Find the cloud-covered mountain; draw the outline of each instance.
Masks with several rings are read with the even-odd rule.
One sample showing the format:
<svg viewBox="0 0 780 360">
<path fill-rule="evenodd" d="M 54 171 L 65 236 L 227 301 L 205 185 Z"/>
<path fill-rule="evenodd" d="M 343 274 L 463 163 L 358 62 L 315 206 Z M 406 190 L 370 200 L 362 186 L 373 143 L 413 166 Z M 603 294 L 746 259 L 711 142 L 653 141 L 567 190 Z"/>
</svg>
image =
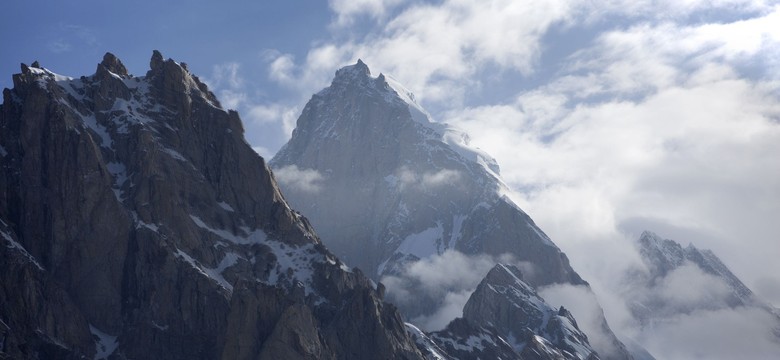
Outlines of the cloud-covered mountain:
<svg viewBox="0 0 780 360">
<path fill-rule="evenodd" d="M 630 318 L 629 331 L 635 332 L 636 339 L 663 358 L 680 359 L 695 357 L 726 359 L 738 357 L 751 358 L 772 358 L 780 354 L 780 312 L 756 296 L 712 251 L 698 248 L 692 244 L 684 247 L 674 240 L 666 239 L 650 231 L 644 231 L 635 243 L 642 260 L 641 266 L 630 269 L 624 276 L 620 293 Z"/>
<path fill-rule="evenodd" d="M 747 288 L 711 250 L 699 250 L 693 244 L 683 247 L 673 240 L 663 238 L 652 232 L 644 231 L 638 241 L 638 247 L 644 263 L 647 267 L 647 272 L 632 272 L 633 277 L 626 281 L 639 287 L 654 288 L 657 291 L 647 292 L 643 298 L 634 297 L 631 309 L 635 317 L 644 322 L 704 308 L 715 309 L 757 305 L 758 301 L 751 290 Z M 683 301 L 672 301 L 663 297 L 665 293 L 671 291 L 678 293 L 684 291 L 682 287 L 687 287 L 692 295 Z M 698 281 L 690 283 L 683 278 L 686 274 L 699 277 Z"/>
<path fill-rule="evenodd" d="M 425 110 L 416 103 L 412 93 L 390 77 L 382 74 L 374 78 L 362 60 L 337 71 L 331 85 L 313 96 L 304 109 L 290 140 L 270 162 L 289 203 L 311 220 L 326 245 L 341 257 L 387 285 L 389 299 L 396 301 L 404 313 L 418 323 L 447 309 L 448 320 L 458 316 L 470 293 L 496 262 L 510 262 L 523 269 L 523 281 L 534 287 L 556 284 L 588 285 L 571 267 L 566 256 L 507 195 L 508 190 L 500 178 L 498 165 L 489 155 L 471 146 L 467 135 L 445 124 L 432 122 Z M 601 327 L 603 316 L 597 327 L 607 339 L 598 350 L 606 358 L 625 358 L 630 356 L 608 327 Z M 447 322 L 420 324 L 426 330 L 440 329 Z M 449 268 L 451 261 L 438 259 L 452 259 L 463 265 Z"/>
<path fill-rule="evenodd" d="M 34 63 L 13 76 L 14 89 L 4 89 L 0 117 L 0 358 L 27 359 L 285 359 L 418 359 L 423 358 L 394 307 L 386 305 L 370 280 L 358 271 L 350 270 L 324 247 L 306 220 L 287 206 L 267 165 L 244 140 L 242 124 L 236 112 L 223 110 L 212 92 L 181 63 L 165 59 L 155 50 L 146 76 L 131 76 L 117 58 L 107 53 L 94 75 L 75 78 L 60 76 Z"/>
</svg>

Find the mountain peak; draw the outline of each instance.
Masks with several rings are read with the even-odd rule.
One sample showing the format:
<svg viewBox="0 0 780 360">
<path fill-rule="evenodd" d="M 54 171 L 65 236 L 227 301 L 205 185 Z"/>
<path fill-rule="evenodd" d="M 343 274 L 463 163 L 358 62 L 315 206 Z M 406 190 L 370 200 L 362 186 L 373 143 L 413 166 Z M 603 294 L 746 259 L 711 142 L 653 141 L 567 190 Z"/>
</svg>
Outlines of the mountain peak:
<svg viewBox="0 0 780 360">
<path fill-rule="evenodd" d="M 507 286 L 523 282 L 523 276 L 521 271 L 516 266 L 507 264 L 496 264 L 485 277 L 485 281 L 489 284 Z"/>
<path fill-rule="evenodd" d="M 599 357 L 589 343 L 587 337 L 579 328 L 573 316 L 562 307 L 557 309 L 551 306 L 528 284 L 523 280 L 520 269 L 512 265 L 497 264 L 490 271 L 469 298 L 463 309 L 463 318 L 472 323 L 485 328 L 493 328 L 511 344 L 522 358 L 539 358 L 531 355 L 526 347 L 535 339 L 541 339 L 539 345 L 549 357 L 545 356 L 540 358 L 593 359 Z"/>
<path fill-rule="evenodd" d="M 686 247 L 682 247 L 677 241 L 664 238 L 650 231 L 644 231 L 641 235 L 638 242 L 640 253 L 645 263 L 650 266 L 652 277 L 664 277 L 669 273 L 687 264 L 692 264 L 706 273 L 722 279 L 732 290 L 736 297 L 733 303 L 751 303 L 752 293 L 711 250 L 698 248 L 691 243 Z"/>
<path fill-rule="evenodd" d="M 109 52 L 106 52 L 101 63 L 99 63 L 96 73 L 100 73 L 104 69 L 110 72 L 123 78 L 129 77 L 128 71 L 121 61 L 113 54 Z"/>
<path fill-rule="evenodd" d="M 157 50 L 153 50 L 153 52 L 152 56 L 150 60 L 150 70 L 155 71 L 161 68 L 164 61 L 164 59 L 161 53 Z"/>
<path fill-rule="evenodd" d="M 336 71 L 335 76 L 333 83 L 346 82 L 352 82 L 356 80 L 363 80 L 361 81 L 369 80 L 371 77 L 370 68 L 359 58 L 356 63 L 352 65 L 345 66 L 340 69 Z"/>
</svg>

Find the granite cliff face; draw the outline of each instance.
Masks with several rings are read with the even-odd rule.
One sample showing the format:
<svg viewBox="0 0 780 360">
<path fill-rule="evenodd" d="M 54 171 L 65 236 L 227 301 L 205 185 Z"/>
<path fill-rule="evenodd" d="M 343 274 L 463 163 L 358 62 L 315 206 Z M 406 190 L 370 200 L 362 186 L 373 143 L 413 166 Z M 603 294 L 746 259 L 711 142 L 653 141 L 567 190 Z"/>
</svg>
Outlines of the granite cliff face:
<svg viewBox="0 0 780 360">
<path fill-rule="evenodd" d="M 223 110 L 214 95 L 186 67 L 154 51 L 146 76 L 132 77 L 117 58 L 107 53 L 94 75 L 74 79 L 58 75 L 35 63 L 13 76 L 14 89 L 4 89 L 0 117 L 0 325 L 0 358 L 25 359 L 109 358 L 114 359 L 414 359 L 423 358 L 395 308 L 385 303 L 368 278 L 358 270 L 350 270 L 324 247 L 305 218 L 289 208 L 265 162 L 244 141 L 242 124 L 236 112 Z"/>
</svg>

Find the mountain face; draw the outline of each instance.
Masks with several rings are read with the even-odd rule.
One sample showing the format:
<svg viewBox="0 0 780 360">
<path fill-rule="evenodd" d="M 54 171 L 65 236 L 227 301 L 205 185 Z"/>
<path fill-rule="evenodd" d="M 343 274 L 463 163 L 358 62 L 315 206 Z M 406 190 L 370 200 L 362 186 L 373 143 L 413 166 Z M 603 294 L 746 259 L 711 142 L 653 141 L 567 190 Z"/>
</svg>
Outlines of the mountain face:
<svg viewBox="0 0 780 360">
<path fill-rule="evenodd" d="M 214 95 L 184 66 L 154 51 L 146 76 L 132 77 L 117 58 L 107 53 L 94 75 L 74 79 L 58 75 L 35 63 L 13 76 L 14 89 L 4 89 L 0 119 L 0 358 L 16 359 L 292 359 L 423 359 L 398 313 L 359 270 L 350 270 L 324 247 L 305 218 L 290 209 L 263 159 L 246 144 L 237 112 L 223 110 Z"/>
<path fill-rule="evenodd" d="M 463 310 L 463 317 L 452 322 L 443 330 L 429 335 L 441 348 L 460 359 L 497 358 L 514 359 L 599 359 L 598 354 L 590 345 L 586 336 L 579 328 L 572 314 L 562 307 L 556 311 L 549 305 L 527 284 L 522 280 L 523 276 L 517 266 L 498 264 L 490 271 L 470 297 Z M 475 330 L 476 334 L 487 333 L 490 335 L 474 336 Z"/>
<path fill-rule="evenodd" d="M 372 77 L 367 66 L 360 60 L 355 64 L 338 70 L 330 86 L 314 95 L 302 111 L 291 139 L 270 162 L 287 200 L 310 219 L 326 245 L 348 263 L 355 265 L 377 280 L 401 273 L 415 262 L 453 250 L 469 255 L 486 255 L 498 259 L 508 254 L 515 261 L 528 267 L 522 282 L 532 288 L 553 284 L 588 285 L 572 268 L 566 256 L 507 195 L 508 190 L 500 178 L 498 165 L 488 154 L 469 146 L 468 135 L 444 124 L 432 122 L 408 90 L 387 75 Z M 479 323 L 473 324 L 467 319 L 457 323 L 451 333 L 466 339 L 471 336 L 490 337 L 492 332 L 508 339 L 510 328 L 483 329 Z M 429 314 L 434 303 L 424 300 L 400 308 L 409 319 Z M 607 337 L 616 345 L 605 358 L 625 359 L 632 357 L 606 326 Z M 495 339 L 496 346 L 482 356 L 489 358 L 515 351 Z M 498 305 L 514 301 L 509 292 L 488 297 Z M 469 328 L 480 333 L 466 336 Z"/>
<path fill-rule="evenodd" d="M 337 71 L 331 86 L 314 95 L 304 108 L 291 139 L 270 162 L 277 174 L 293 171 L 316 171 L 321 178 L 316 189 L 298 186 L 279 174 L 280 184 L 289 202 L 311 220 L 328 246 L 348 263 L 356 265 L 378 280 L 383 275 L 396 273 L 408 263 L 453 249 L 466 254 L 514 255 L 518 260 L 532 262 L 540 270 L 529 281 L 535 285 L 558 283 L 585 284 L 570 266 L 567 258 L 521 209 L 504 194 L 506 189 L 499 177 L 499 167 L 490 156 L 468 145 L 468 136 L 443 124 L 430 122 L 427 113 L 413 101 L 413 95 L 392 79 L 383 75 L 373 78 L 363 61 Z"/>
<path fill-rule="evenodd" d="M 646 270 L 638 270 L 631 272 L 625 283 L 631 285 L 625 295 L 628 301 L 630 310 L 641 323 L 647 325 L 654 321 L 700 310 L 712 310 L 741 307 L 762 307 L 770 313 L 774 310 L 756 298 L 752 291 L 710 250 L 701 250 L 690 244 L 685 248 L 673 240 L 665 239 L 650 231 L 644 231 L 636 243 L 645 266 Z M 696 276 L 697 282 L 706 284 L 690 284 L 685 287 L 700 286 L 704 289 L 694 289 L 699 296 L 686 302 L 670 301 L 671 296 L 663 296 L 667 288 L 675 288 L 674 282 L 685 281 L 682 276 L 691 277 Z"/>
</svg>

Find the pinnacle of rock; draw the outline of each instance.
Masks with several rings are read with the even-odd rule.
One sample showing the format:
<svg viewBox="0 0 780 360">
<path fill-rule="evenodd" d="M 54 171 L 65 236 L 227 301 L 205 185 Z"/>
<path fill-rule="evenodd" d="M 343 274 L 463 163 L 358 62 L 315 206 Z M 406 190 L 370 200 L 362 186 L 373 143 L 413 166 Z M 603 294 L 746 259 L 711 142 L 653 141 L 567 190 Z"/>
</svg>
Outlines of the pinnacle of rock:
<svg viewBox="0 0 780 360">
<path fill-rule="evenodd" d="M 104 56 L 102 62 L 98 65 L 103 67 L 109 71 L 121 77 L 127 77 L 129 76 L 128 72 L 126 68 L 123 64 L 113 53 L 107 52 Z"/>
</svg>

